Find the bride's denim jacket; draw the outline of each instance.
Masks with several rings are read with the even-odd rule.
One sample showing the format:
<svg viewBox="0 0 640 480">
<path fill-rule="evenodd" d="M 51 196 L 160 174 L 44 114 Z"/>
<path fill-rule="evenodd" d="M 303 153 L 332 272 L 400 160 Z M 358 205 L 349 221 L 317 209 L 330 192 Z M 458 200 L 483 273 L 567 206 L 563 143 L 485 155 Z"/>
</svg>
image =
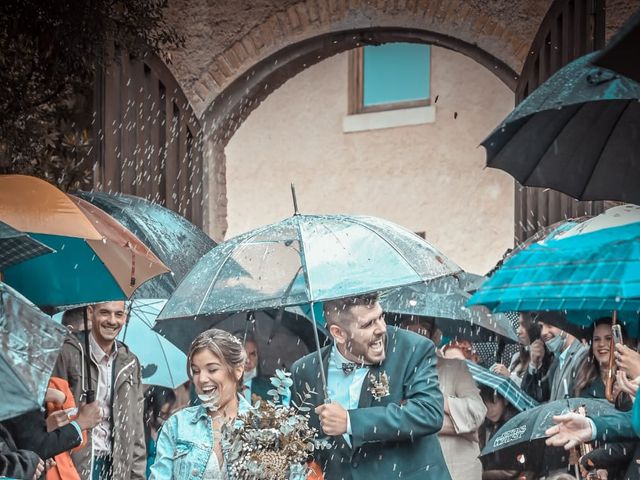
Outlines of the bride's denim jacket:
<svg viewBox="0 0 640 480">
<path fill-rule="evenodd" d="M 151 468 L 150 480 L 198 480 L 203 479 L 208 460 L 213 450 L 213 432 L 207 410 L 202 404 L 180 410 L 170 417 L 165 423 L 160 431 L 157 442 L 156 460 Z M 250 407 L 249 403 L 241 396 L 239 396 L 239 413 L 246 413 Z M 222 478 L 226 478 L 226 472 L 222 472 Z"/>
</svg>

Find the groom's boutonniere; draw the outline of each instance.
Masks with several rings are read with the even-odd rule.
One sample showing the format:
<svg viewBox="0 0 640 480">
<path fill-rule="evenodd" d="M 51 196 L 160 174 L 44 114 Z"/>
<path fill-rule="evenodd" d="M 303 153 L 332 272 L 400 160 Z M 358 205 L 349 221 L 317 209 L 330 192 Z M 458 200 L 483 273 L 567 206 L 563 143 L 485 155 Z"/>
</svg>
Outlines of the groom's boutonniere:
<svg viewBox="0 0 640 480">
<path fill-rule="evenodd" d="M 368 390 L 372 395 L 377 402 L 390 394 L 389 387 L 389 382 L 388 375 L 384 372 L 379 373 L 377 379 L 374 374 L 369 374 L 370 386 Z"/>
</svg>

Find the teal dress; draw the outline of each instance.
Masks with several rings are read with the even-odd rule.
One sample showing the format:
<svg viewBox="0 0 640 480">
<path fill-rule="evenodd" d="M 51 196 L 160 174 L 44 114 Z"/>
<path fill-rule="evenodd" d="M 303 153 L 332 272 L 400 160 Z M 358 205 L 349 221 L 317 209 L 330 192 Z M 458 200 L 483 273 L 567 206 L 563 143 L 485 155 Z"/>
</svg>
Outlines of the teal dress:
<svg viewBox="0 0 640 480">
<path fill-rule="evenodd" d="M 632 410 L 632 426 L 636 436 L 640 437 L 640 402 L 636 400 L 634 403 Z"/>
<path fill-rule="evenodd" d="M 147 480 L 150 476 L 151 465 L 154 463 L 156 455 L 156 441 L 149 436 L 147 446 L 147 458 L 146 475 Z"/>
</svg>

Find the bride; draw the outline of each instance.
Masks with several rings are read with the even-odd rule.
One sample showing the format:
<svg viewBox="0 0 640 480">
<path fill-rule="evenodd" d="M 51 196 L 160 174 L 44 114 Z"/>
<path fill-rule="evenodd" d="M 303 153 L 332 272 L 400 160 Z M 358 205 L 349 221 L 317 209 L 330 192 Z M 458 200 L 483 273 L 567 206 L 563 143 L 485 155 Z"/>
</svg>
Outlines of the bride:
<svg viewBox="0 0 640 480">
<path fill-rule="evenodd" d="M 158 437 L 156 459 L 151 468 L 150 480 L 189 479 L 227 480 L 226 462 L 223 455 L 220 430 L 225 423 L 234 421 L 238 414 L 249 410 L 249 404 L 237 393 L 242 382 L 246 356 L 245 351 L 239 340 L 227 332 L 216 329 L 210 329 L 198 335 L 191 345 L 188 355 L 188 365 L 189 373 L 202 404 L 184 409 L 174 414 L 165 422 Z"/>
</svg>

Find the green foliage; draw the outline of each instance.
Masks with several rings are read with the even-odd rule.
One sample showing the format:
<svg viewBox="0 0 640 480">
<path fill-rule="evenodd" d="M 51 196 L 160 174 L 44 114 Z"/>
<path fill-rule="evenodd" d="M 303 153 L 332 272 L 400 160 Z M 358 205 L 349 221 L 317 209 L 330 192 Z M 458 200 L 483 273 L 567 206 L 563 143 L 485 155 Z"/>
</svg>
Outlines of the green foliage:
<svg viewBox="0 0 640 480">
<path fill-rule="evenodd" d="M 319 440 L 315 429 L 309 426 L 309 416 L 298 406 L 285 406 L 278 403 L 279 397 L 286 394 L 293 384 L 290 373 L 277 370 L 276 376 L 271 378 L 272 385 L 276 388 L 269 390 L 275 401 L 258 401 L 248 413 L 240 415 L 240 421 L 223 429 L 223 442 L 231 479 L 236 480 L 302 480 L 306 478 L 306 462 L 316 449 L 329 447 L 327 440 Z"/>
<path fill-rule="evenodd" d="M 40 176 L 65 189 L 80 186 L 91 177 L 91 129 L 94 122 L 93 101 L 93 85 L 97 69 L 110 61 L 109 45 L 115 40 L 122 49 L 136 55 L 142 55 L 146 52 L 160 53 L 163 46 L 180 46 L 184 39 L 164 20 L 163 11 L 166 0 L 60 0 L 43 2 L 38 0 L 10 0 L 0 3 L 0 135 L 0 173 L 22 173 Z"/>
</svg>

